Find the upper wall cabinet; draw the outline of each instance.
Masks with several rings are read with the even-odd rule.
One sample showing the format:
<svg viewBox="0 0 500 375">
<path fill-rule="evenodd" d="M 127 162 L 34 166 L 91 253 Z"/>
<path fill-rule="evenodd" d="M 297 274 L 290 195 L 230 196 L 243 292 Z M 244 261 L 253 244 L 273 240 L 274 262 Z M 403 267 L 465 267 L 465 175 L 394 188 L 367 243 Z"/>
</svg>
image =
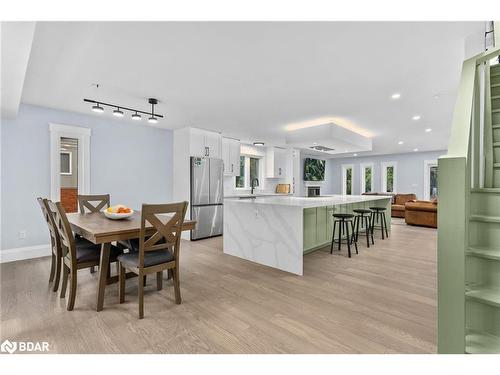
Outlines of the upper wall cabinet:
<svg viewBox="0 0 500 375">
<path fill-rule="evenodd" d="M 213 132 L 205 130 L 194 128 L 190 128 L 190 155 L 195 156 L 217 158 L 222 158 L 222 137 L 220 133 Z"/>
<path fill-rule="evenodd" d="M 266 153 L 266 178 L 286 178 L 287 175 L 286 170 L 287 160 L 287 150 L 282 148 L 276 147 L 268 147 Z"/>
<path fill-rule="evenodd" d="M 224 175 L 229 176 L 240 176 L 240 162 L 241 148 L 240 141 L 235 139 L 227 138 L 222 137 L 222 156 L 224 167 Z"/>
</svg>

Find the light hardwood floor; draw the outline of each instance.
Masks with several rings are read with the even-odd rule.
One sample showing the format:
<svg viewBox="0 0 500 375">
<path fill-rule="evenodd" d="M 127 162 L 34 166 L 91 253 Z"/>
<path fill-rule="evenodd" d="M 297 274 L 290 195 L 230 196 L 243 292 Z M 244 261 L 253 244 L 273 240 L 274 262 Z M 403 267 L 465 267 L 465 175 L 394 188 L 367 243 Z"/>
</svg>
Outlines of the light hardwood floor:
<svg viewBox="0 0 500 375">
<path fill-rule="evenodd" d="M 1 340 L 32 341 L 49 341 L 51 353 L 434 353 L 436 349 L 436 246 L 437 230 L 394 224 L 391 237 L 383 241 L 377 236 L 375 245 L 368 250 L 360 239 L 360 254 L 348 259 L 345 251 L 331 255 L 326 248 L 306 256 L 304 260 L 304 277 L 297 276 L 222 254 L 222 237 L 194 242 L 183 242 L 181 246 L 181 288 L 183 300 L 182 305 L 175 305 L 172 281 L 164 281 L 164 290 L 157 292 L 155 278 L 149 279 L 145 294 L 145 319 L 137 320 L 137 279 L 127 280 L 126 303 L 118 305 L 117 284 L 107 286 L 103 311 L 98 313 L 94 307 L 98 273 L 90 275 L 87 270 L 79 272 L 78 291 L 74 312 L 65 311 L 65 301 L 48 288 L 49 258 L 45 258 L 1 264 Z"/>
</svg>

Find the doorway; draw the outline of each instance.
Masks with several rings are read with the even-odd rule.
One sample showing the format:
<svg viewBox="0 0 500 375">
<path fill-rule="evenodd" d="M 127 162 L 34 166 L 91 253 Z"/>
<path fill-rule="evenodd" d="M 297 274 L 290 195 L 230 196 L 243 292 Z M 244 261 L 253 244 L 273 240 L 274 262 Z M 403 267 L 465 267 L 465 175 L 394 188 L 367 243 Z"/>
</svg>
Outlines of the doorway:
<svg viewBox="0 0 500 375">
<path fill-rule="evenodd" d="M 437 183 L 438 173 L 438 165 L 437 160 L 425 160 L 424 163 L 424 199 L 427 200 L 437 199 L 438 195 L 438 187 Z"/>
</svg>

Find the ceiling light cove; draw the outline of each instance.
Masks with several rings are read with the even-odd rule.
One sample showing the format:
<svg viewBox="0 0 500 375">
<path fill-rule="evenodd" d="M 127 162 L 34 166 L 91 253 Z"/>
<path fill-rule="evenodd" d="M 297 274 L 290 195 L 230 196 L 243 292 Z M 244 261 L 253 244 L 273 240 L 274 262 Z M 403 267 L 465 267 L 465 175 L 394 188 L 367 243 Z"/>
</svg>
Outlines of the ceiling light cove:
<svg viewBox="0 0 500 375">
<path fill-rule="evenodd" d="M 293 131 L 301 129 L 324 125 L 329 124 L 335 125 L 349 130 L 365 137 L 371 138 L 375 136 L 375 134 L 363 128 L 356 124 L 352 121 L 348 119 L 340 117 L 323 117 L 295 123 L 289 124 L 284 127 L 286 131 Z"/>
</svg>

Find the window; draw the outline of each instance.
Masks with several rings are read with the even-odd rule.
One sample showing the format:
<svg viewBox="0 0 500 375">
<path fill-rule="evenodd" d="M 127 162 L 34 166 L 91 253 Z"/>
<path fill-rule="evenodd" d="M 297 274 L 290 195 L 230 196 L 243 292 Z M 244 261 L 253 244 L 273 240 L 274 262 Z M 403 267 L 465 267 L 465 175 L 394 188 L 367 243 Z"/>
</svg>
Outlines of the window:
<svg viewBox="0 0 500 375">
<path fill-rule="evenodd" d="M 382 165 L 382 192 L 389 193 L 395 193 L 397 190 L 397 162 L 383 162 Z"/>
<path fill-rule="evenodd" d="M 244 188 L 245 186 L 245 158 L 246 157 L 242 156 L 240 158 L 240 175 L 238 176 L 236 176 L 236 182 L 235 187 L 238 188 Z"/>
<path fill-rule="evenodd" d="M 261 159 L 259 158 L 247 156 L 240 156 L 240 176 L 236 176 L 235 181 L 235 187 L 243 189 L 251 189 L 251 181 L 256 178 L 260 180 L 260 163 Z"/>
<path fill-rule="evenodd" d="M 63 175 L 71 175 L 72 173 L 72 153 L 70 152 L 62 152 L 64 151 L 60 152 L 60 174 Z"/>
<path fill-rule="evenodd" d="M 373 164 L 361 164 L 360 192 L 363 193 L 368 193 L 373 192 Z"/>
<path fill-rule="evenodd" d="M 353 166 L 351 165 L 342 165 L 342 193 L 345 195 L 352 195 L 352 188 L 353 170 Z"/>
</svg>

